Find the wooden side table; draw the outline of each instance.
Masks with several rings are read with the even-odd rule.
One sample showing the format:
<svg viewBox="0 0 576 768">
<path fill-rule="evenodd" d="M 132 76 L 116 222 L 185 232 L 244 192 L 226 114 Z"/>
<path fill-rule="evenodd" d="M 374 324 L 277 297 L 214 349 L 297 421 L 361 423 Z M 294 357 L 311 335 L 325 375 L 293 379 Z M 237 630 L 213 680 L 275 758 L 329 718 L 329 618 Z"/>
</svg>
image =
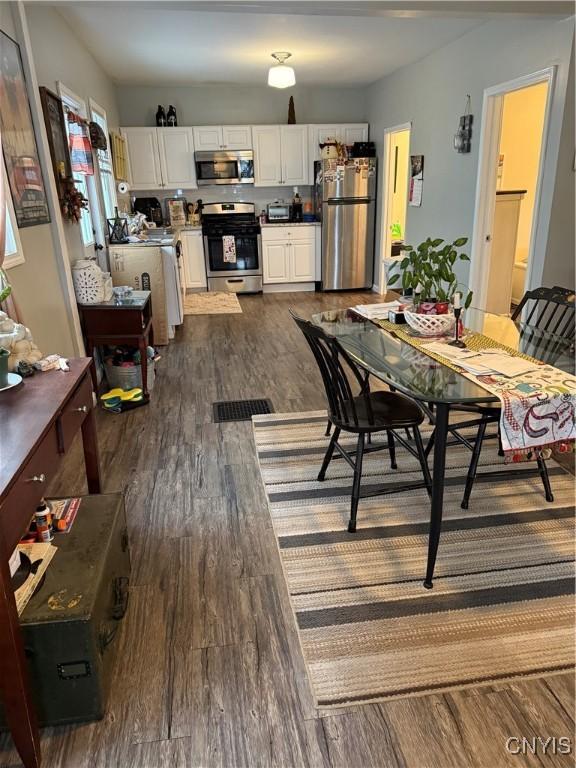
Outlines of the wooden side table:
<svg viewBox="0 0 576 768">
<path fill-rule="evenodd" d="M 142 377 L 142 388 L 145 396 L 148 396 L 147 365 L 147 346 L 153 346 L 151 291 L 134 291 L 127 297 L 122 299 L 114 297 L 109 301 L 97 304 L 78 304 L 80 319 L 88 355 L 92 357 L 95 346 L 103 345 L 115 345 L 124 344 L 138 347 L 140 353 Z M 95 367 L 92 371 L 95 390 L 97 386 Z"/>
<path fill-rule="evenodd" d="M 98 494 L 101 490 L 101 483 L 91 381 L 89 369 L 94 367 L 91 358 L 69 359 L 69 373 L 55 370 L 36 374 L 17 387 L 0 394 L 0 423 L 2 427 L 2 447 L 0 451 L 0 698 L 3 704 L 6 720 L 25 768 L 39 768 L 41 760 L 38 727 L 29 687 L 28 672 L 8 561 L 21 536 L 26 532 L 35 509 L 55 475 L 77 432 L 81 429 L 89 493 Z"/>
</svg>

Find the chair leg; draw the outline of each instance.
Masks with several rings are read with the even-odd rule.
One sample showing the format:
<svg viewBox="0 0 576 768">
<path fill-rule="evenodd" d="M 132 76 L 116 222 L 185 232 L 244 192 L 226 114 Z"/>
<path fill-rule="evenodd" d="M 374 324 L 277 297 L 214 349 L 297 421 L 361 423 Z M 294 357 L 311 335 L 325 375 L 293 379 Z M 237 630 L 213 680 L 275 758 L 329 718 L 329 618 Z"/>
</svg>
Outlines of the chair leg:
<svg viewBox="0 0 576 768">
<path fill-rule="evenodd" d="M 320 470 L 317 479 L 319 481 L 323 481 L 328 467 L 333 455 L 336 443 L 338 439 L 340 432 L 340 428 L 335 428 L 328 447 Z"/>
<path fill-rule="evenodd" d="M 412 436 L 409 428 L 406 428 L 405 430 L 406 436 L 409 441 L 412 440 Z"/>
<path fill-rule="evenodd" d="M 464 494 L 461 504 L 461 509 L 468 509 L 469 501 L 476 474 L 483 441 L 487 425 L 487 422 L 483 421 L 479 425 L 471 460 L 467 476 Z"/>
<path fill-rule="evenodd" d="M 394 437 L 392 431 L 388 430 L 387 431 L 388 447 L 390 456 L 391 466 L 392 470 L 396 470 L 397 468 L 395 449 L 395 444 Z"/>
<path fill-rule="evenodd" d="M 498 426 L 498 456 L 503 457 L 504 457 L 505 454 L 503 449 L 501 437 L 500 426 Z"/>
<path fill-rule="evenodd" d="M 539 457 L 537 461 L 540 474 L 543 484 L 545 492 L 545 497 L 547 502 L 554 502 L 554 497 L 551 488 L 547 467 L 544 458 Z"/>
<path fill-rule="evenodd" d="M 360 495 L 360 488 L 362 472 L 362 466 L 364 447 L 364 433 L 360 433 L 358 437 L 354 475 L 351 502 L 351 514 L 348 526 L 348 532 L 353 533 L 356 531 L 356 525 L 357 511 Z"/>
<path fill-rule="evenodd" d="M 330 421 L 331 420 L 328 420 L 326 429 L 325 434 L 325 436 L 330 436 L 331 429 L 332 425 Z"/>
<path fill-rule="evenodd" d="M 433 430 L 431 434 L 425 449 L 425 453 L 426 457 L 429 455 L 433 448 L 435 440 L 435 430 Z"/>
<path fill-rule="evenodd" d="M 418 427 L 416 425 L 413 429 L 416 447 L 428 494 L 430 497 L 432 490 L 432 483 L 430 471 L 428 466 L 427 459 L 424 449 L 422 438 Z"/>
</svg>

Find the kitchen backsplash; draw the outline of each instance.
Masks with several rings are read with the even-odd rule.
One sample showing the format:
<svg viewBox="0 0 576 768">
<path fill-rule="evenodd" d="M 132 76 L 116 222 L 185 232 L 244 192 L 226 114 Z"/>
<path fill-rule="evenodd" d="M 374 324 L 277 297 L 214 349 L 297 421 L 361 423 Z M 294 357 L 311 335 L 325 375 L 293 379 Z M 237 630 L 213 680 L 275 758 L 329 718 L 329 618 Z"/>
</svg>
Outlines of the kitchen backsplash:
<svg viewBox="0 0 576 768">
<path fill-rule="evenodd" d="M 252 185 L 221 185 L 219 186 L 209 186 L 191 190 L 181 189 L 182 195 L 188 203 L 201 199 L 203 203 L 216 202 L 229 202 L 238 201 L 255 203 L 257 216 L 262 209 L 266 209 L 267 204 L 279 200 L 291 201 L 293 194 L 293 188 L 288 186 L 276 187 L 256 187 Z M 124 211 L 130 203 L 131 198 L 138 197 L 156 197 L 166 211 L 165 198 L 176 196 L 176 190 L 167 191 L 158 189 L 144 191 L 132 192 L 128 195 L 118 196 L 119 208 Z M 299 194 L 303 201 L 312 200 L 313 192 L 313 186 L 298 186 Z"/>
</svg>

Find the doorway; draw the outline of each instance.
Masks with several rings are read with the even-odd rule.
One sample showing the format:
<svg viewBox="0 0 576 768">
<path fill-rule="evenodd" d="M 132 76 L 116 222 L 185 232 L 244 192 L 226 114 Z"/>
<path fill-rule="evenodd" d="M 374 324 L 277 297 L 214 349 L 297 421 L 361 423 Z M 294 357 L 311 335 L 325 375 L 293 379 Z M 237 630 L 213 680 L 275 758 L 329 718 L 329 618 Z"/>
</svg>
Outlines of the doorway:
<svg viewBox="0 0 576 768">
<path fill-rule="evenodd" d="M 539 222 L 539 208 L 541 180 L 546 144 L 553 68 L 485 91 L 480 152 L 470 280 L 470 287 L 474 292 L 474 305 L 496 314 L 510 314 L 531 283 L 531 275 L 534 265 L 534 245 Z"/>
<path fill-rule="evenodd" d="M 406 241 L 406 224 L 411 123 L 407 123 L 387 129 L 384 134 L 383 177 L 382 189 L 383 193 L 381 227 L 381 247 L 378 291 L 383 295 L 387 289 L 387 280 L 401 256 L 401 247 Z"/>
</svg>

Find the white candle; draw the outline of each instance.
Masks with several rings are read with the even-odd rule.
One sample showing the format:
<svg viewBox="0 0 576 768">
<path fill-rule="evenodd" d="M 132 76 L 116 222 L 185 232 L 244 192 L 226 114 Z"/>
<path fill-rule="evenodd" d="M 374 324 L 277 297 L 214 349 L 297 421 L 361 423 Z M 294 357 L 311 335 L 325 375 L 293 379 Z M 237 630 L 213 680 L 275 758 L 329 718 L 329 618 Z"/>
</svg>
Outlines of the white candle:
<svg viewBox="0 0 576 768">
<path fill-rule="evenodd" d="M 453 303 L 454 309 L 456 309 L 460 308 L 461 304 L 461 294 L 457 291 L 454 295 L 454 299 Z"/>
</svg>

